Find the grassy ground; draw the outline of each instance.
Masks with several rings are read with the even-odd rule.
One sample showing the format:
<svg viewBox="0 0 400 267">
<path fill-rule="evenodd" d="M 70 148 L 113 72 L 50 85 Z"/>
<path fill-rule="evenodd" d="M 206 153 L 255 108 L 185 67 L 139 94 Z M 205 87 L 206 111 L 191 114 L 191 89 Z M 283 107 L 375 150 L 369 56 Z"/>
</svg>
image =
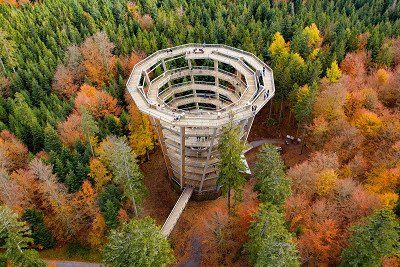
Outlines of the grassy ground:
<svg viewBox="0 0 400 267">
<path fill-rule="evenodd" d="M 50 249 L 41 251 L 40 255 L 43 259 L 52 260 L 60 260 L 73 261 L 96 262 L 101 262 L 101 255 L 100 251 L 91 249 L 77 245 L 71 245 L 63 247 Z"/>
</svg>

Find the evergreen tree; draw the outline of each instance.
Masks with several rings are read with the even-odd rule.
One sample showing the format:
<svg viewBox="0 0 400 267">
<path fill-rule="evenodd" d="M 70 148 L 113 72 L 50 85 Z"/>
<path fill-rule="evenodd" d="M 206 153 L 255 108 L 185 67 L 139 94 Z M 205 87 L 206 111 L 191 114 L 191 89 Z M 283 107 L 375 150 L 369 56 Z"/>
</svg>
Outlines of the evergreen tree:
<svg viewBox="0 0 400 267">
<path fill-rule="evenodd" d="M 246 249 L 249 253 L 250 260 L 255 266 L 286 267 L 293 267 L 300 266 L 299 255 L 295 245 L 292 240 L 292 236 L 285 226 L 284 216 L 283 215 L 276 206 L 275 206 L 268 203 L 260 205 L 260 210 L 255 217 L 256 221 L 252 223 L 248 232 L 249 237 L 249 241 L 246 245 Z"/>
<path fill-rule="evenodd" d="M 114 181 L 124 189 L 124 194 L 127 198 L 131 199 L 134 207 L 135 215 L 138 215 L 137 205 L 141 202 L 147 191 L 143 182 L 143 175 L 136 161 L 136 157 L 132 150 L 127 143 L 124 137 L 109 136 L 103 143 L 103 153 L 101 156 L 107 163 L 113 175 Z"/>
<path fill-rule="evenodd" d="M 24 212 L 23 217 L 24 220 L 29 223 L 30 227 L 30 229 L 35 246 L 46 249 L 52 248 L 55 244 L 55 241 L 51 233 L 44 223 L 44 216 L 43 212 L 38 210 L 33 209 L 29 209 Z"/>
<path fill-rule="evenodd" d="M 47 124 L 44 130 L 44 148 L 47 152 L 54 151 L 57 153 L 61 153 L 62 145 L 62 144 L 57 132 L 56 131 L 50 124 Z"/>
<path fill-rule="evenodd" d="M 217 181 L 218 185 L 222 187 L 222 193 L 227 196 L 227 200 L 228 212 L 231 208 L 230 200 L 231 202 L 231 190 L 233 190 L 235 203 L 241 200 L 242 196 L 242 189 L 245 183 L 245 179 L 242 172 L 246 171 L 246 166 L 242 159 L 242 155 L 246 148 L 246 144 L 241 140 L 239 127 L 231 124 L 229 126 L 225 127 L 219 141 L 218 149 L 221 156 L 219 167 L 220 172 Z"/>
<path fill-rule="evenodd" d="M 274 146 L 270 145 L 264 145 L 262 149 L 258 155 L 258 158 L 255 169 L 255 175 L 258 181 L 256 187 L 260 192 L 259 198 L 263 202 L 269 202 L 275 205 L 282 206 L 286 198 L 290 195 L 291 191 L 290 186 L 290 181 L 285 177 L 285 173 L 284 171 L 285 167 L 283 162 L 277 150 Z"/>
<path fill-rule="evenodd" d="M 400 225 L 392 210 L 386 209 L 377 211 L 373 214 L 365 219 L 364 223 L 354 226 L 351 231 L 352 235 L 349 240 L 349 245 L 342 253 L 342 260 L 343 258 L 342 266 L 380 266 L 383 257 L 387 256 L 398 255 L 400 247 L 399 246 L 399 235 Z"/>
<path fill-rule="evenodd" d="M 113 184 L 108 184 L 105 188 L 103 192 L 99 195 L 99 203 L 100 209 L 104 217 L 106 225 L 110 228 L 114 229 L 115 228 L 119 225 L 118 218 L 118 214 L 121 207 L 121 202 L 122 194 L 118 188 Z"/>
<path fill-rule="evenodd" d="M 133 219 L 128 223 L 123 225 L 121 229 L 117 230 L 112 230 L 108 238 L 109 242 L 105 247 L 103 253 L 104 262 L 109 266 L 115 267 L 146 266 L 153 267 L 164 266 L 167 264 L 171 264 L 175 261 L 172 250 L 165 236 L 164 237 L 153 219 L 148 217 L 139 220 Z"/>
<path fill-rule="evenodd" d="M 13 264 L 17 266 L 33 266 L 31 267 L 47 266 L 39 257 L 38 252 L 32 249 L 29 249 L 29 245 L 33 240 L 30 236 L 29 228 L 25 222 L 19 220 L 18 215 L 14 213 L 8 208 L 4 206 L 0 206 L 0 239 L 4 245 L 2 247 L 5 251 L 5 257 Z"/>
<path fill-rule="evenodd" d="M 0 68 L 5 75 L 7 72 L 7 66 L 15 72 L 16 61 L 15 56 L 15 46 L 16 46 L 13 40 L 8 36 L 7 32 L 6 32 L 1 29 L 0 30 L 0 47 L 3 47 L 0 51 Z"/>
<path fill-rule="evenodd" d="M 81 119 L 82 131 L 86 138 L 86 141 L 89 146 L 92 153 L 92 155 L 94 155 L 93 142 L 94 142 L 95 134 L 99 132 L 99 128 L 97 123 L 94 119 L 92 115 L 89 113 L 87 109 L 83 108 L 81 108 Z"/>
</svg>

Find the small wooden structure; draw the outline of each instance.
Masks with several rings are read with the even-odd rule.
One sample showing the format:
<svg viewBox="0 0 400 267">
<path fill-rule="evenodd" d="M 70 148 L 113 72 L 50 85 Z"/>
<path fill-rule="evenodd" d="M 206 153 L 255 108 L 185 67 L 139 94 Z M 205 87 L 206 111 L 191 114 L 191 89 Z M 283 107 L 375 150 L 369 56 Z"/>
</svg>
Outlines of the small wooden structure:
<svg viewBox="0 0 400 267">
<path fill-rule="evenodd" d="M 188 44 L 158 51 L 136 64 L 127 83 L 127 88 L 138 108 L 151 117 L 162 149 L 169 176 L 182 190 L 188 186 L 192 187 L 195 194 L 215 193 L 218 189 L 217 184 L 219 157 L 217 147 L 222 128 L 230 122 L 240 125 L 242 138 L 246 141 L 256 113 L 274 96 L 275 89 L 272 70 L 264 63 L 251 53 L 224 45 L 204 44 Z"/>
</svg>

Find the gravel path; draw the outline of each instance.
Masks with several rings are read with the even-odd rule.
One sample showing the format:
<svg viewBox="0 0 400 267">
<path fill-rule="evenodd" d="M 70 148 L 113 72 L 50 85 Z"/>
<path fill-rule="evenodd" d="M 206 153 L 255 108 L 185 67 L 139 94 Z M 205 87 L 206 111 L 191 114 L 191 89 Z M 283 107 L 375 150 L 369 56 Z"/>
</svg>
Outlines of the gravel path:
<svg viewBox="0 0 400 267">
<path fill-rule="evenodd" d="M 177 267 L 194 267 L 201 266 L 202 255 L 201 246 L 201 242 L 199 237 L 195 236 L 193 236 L 191 242 L 191 254 L 189 258 L 184 262 L 178 265 L 180 266 Z"/>
</svg>

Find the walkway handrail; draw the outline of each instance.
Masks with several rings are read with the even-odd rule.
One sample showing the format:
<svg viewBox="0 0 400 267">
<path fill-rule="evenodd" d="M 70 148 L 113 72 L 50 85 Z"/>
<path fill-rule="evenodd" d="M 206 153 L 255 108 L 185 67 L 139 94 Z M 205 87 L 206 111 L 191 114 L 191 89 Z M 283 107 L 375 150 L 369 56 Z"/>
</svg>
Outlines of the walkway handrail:
<svg viewBox="0 0 400 267">
<path fill-rule="evenodd" d="M 267 74 L 264 72 L 262 76 L 265 90 L 269 90 L 271 96 L 274 95 L 274 82 L 271 68 L 259 59 L 252 53 L 224 45 L 212 44 L 194 44 L 192 43 L 164 49 L 158 51 L 143 59 L 136 64 L 127 82 L 128 89 L 137 91 L 144 101 L 139 101 L 142 109 L 150 108 L 155 110 L 149 112 L 167 118 L 173 116 L 175 112 L 181 112 L 175 108 L 170 108 L 164 103 L 159 103 L 160 99 L 158 96 L 172 89 L 168 87 L 154 95 L 151 93 L 156 99 L 149 99 L 149 93 L 153 84 L 170 72 L 172 74 L 189 68 L 188 66 L 177 68 L 172 71 L 163 69 L 164 73 L 150 81 L 149 87 L 144 87 L 139 84 L 143 78 L 142 69 L 147 73 L 154 70 L 161 65 L 160 60 L 168 61 L 176 58 L 187 57 L 188 53 L 192 53 L 192 49 L 204 49 L 206 54 L 223 52 L 220 55 L 228 59 L 227 64 L 229 64 L 229 59 L 234 60 L 244 68 L 250 72 L 244 75 L 246 83 L 241 80 L 237 79 L 245 89 L 237 91 L 238 86 L 233 92 L 240 95 L 239 100 L 232 103 L 213 113 L 208 113 L 203 116 L 196 114 L 185 113 L 185 118 L 215 120 L 219 120 L 223 117 L 229 116 L 226 111 L 229 109 L 234 113 L 243 112 L 242 116 L 247 116 L 246 113 L 253 109 L 252 105 L 260 99 L 261 93 L 259 89 L 260 84 L 254 70 L 252 70 L 249 66 L 256 70 L 260 71 L 267 70 Z M 209 70 L 216 69 L 209 66 L 192 66 L 192 69 L 200 69 Z M 219 72 L 230 75 L 225 70 L 219 69 Z M 242 101 L 241 106 L 234 107 L 238 102 Z M 252 74 L 251 83 L 249 84 L 250 80 L 248 80 L 250 73 Z M 220 85 L 221 88 L 227 89 L 228 87 Z M 252 86 L 250 97 L 248 92 Z M 131 83 L 135 77 L 135 84 Z M 266 77 L 270 76 L 270 81 Z M 208 81 L 203 81 L 205 85 Z M 190 47 L 190 51 L 186 48 Z M 206 48 L 214 48 L 209 50 Z M 195 82 L 200 84 L 200 81 Z M 146 63 L 145 67 L 142 65 Z"/>
</svg>

